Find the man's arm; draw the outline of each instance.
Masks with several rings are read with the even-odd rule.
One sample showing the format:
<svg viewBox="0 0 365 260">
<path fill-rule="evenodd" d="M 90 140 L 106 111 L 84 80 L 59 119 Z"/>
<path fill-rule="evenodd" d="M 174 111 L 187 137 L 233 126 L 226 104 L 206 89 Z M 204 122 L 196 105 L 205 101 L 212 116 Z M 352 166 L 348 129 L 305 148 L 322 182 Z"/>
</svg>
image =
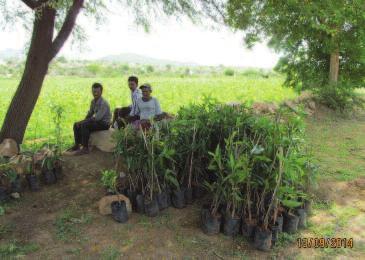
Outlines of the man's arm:
<svg viewBox="0 0 365 260">
<path fill-rule="evenodd" d="M 155 100 L 155 114 L 157 115 L 161 115 L 162 113 L 160 104 L 158 100 L 156 98 Z"/>
<path fill-rule="evenodd" d="M 132 109 L 127 119 L 129 121 L 127 122 L 132 122 L 138 120 L 140 117 L 140 108 L 139 110 L 137 99 L 136 102 L 133 104 Z"/>
<path fill-rule="evenodd" d="M 90 106 L 90 107 L 88 112 L 85 118 L 86 119 L 84 120 L 89 119 L 93 116 L 94 112 L 93 109 L 93 105 L 92 100 Z"/>
<path fill-rule="evenodd" d="M 156 98 L 155 100 L 155 114 L 154 119 L 158 121 L 163 119 L 163 112 L 161 111 L 161 107 L 159 102 Z"/>
</svg>

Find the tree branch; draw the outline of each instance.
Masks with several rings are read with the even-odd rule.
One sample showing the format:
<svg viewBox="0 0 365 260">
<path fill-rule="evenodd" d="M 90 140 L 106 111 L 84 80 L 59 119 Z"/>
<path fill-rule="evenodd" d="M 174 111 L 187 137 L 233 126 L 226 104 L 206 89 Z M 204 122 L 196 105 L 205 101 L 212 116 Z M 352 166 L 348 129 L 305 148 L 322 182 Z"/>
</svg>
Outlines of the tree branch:
<svg viewBox="0 0 365 260">
<path fill-rule="evenodd" d="M 49 1 L 50 0 L 41 0 L 37 1 L 33 0 L 21 0 L 22 2 L 30 8 L 34 10 L 35 9 L 39 7 L 43 4 Z"/>
<path fill-rule="evenodd" d="M 75 25 L 76 21 L 76 19 L 80 11 L 83 6 L 84 0 L 74 0 L 72 5 L 69 10 L 62 26 L 58 34 L 54 40 L 52 46 L 51 52 L 50 55 L 51 55 L 50 59 L 54 58 L 60 50 L 70 35 Z"/>
</svg>

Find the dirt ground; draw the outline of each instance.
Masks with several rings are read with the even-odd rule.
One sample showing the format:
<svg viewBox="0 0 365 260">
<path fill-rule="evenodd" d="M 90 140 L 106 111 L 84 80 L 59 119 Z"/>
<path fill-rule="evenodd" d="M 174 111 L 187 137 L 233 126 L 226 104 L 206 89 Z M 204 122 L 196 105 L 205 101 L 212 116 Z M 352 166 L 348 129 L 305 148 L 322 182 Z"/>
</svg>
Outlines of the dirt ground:
<svg viewBox="0 0 365 260">
<path fill-rule="evenodd" d="M 254 250 L 250 244 L 239 237 L 234 239 L 223 236 L 207 236 L 200 231 L 198 219 L 201 201 L 180 210 L 172 208 L 163 211 L 157 218 L 150 218 L 133 213 L 127 224 L 118 224 L 109 216 L 102 216 L 98 213 L 97 202 L 106 193 L 100 182 L 101 170 L 113 168 L 113 155 L 96 151 L 88 155 L 77 157 L 65 156 L 65 175 L 62 181 L 52 186 L 44 186 L 40 192 L 25 191 L 21 199 L 5 205 L 6 214 L 0 217 L 0 255 L 5 257 L 23 256 L 27 259 L 237 259 L 277 259 L 344 258 L 365 259 L 365 176 L 361 169 L 365 169 L 365 151 L 358 148 L 365 144 L 365 118 L 349 119 L 335 119 L 321 116 L 310 120 L 308 129 L 310 142 L 314 145 L 324 145 L 326 149 L 316 149 L 315 155 L 320 166 L 326 169 L 327 174 L 321 175 L 316 192 L 317 196 L 308 228 L 293 236 L 283 237 L 279 246 L 267 253 Z M 299 249 L 296 244 L 296 237 L 339 237 L 354 238 L 354 249 Z M 358 157 L 354 156 L 353 145 L 343 146 L 349 136 L 355 144 Z M 339 177 L 344 170 L 348 170 L 346 181 Z M 356 163 L 351 163 L 353 157 Z M 330 161 L 334 162 L 330 168 Z"/>
</svg>

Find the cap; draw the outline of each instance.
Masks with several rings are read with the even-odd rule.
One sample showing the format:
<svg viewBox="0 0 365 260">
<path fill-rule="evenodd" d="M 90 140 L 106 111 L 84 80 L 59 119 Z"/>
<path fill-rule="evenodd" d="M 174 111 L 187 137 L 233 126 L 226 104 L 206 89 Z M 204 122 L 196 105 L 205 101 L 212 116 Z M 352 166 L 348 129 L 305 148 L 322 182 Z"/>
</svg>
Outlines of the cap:
<svg viewBox="0 0 365 260">
<path fill-rule="evenodd" d="M 149 83 L 145 83 L 141 85 L 140 88 L 141 89 L 147 89 L 151 91 L 152 91 L 152 88 L 150 84 Z"/>
</svg>

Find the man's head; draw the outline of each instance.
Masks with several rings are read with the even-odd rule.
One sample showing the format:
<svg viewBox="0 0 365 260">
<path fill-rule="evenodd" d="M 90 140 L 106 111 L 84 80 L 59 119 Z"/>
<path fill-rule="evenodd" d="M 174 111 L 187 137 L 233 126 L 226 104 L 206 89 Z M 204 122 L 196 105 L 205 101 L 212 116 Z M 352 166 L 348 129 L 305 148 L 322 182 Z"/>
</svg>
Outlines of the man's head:
<svg viewBox="0 0 365 260">
<path fill-rule="evenodd" d="M 135 76 L 130 76 L 128 79 L 128 85 L 131 91 L 134 91 L 138 86 L 138 78 Z"/>
<path fill-rule="evenodd" d="M 101 97 L 103 89 L 103 86 L 99 83 L 94 83 L 92 86 L 92 93 L 94 97 L 94 99 L 97 99 Z"/>
<path fill-rule="evenodd" d="M 150 97 L 152 92 L 152 88 L 150 84 L 146 83 L 142 85 L 141 84 L 140 88 L 142 91 L 142 95 L 144 98 L 148 98 Z"/>
</svg>

